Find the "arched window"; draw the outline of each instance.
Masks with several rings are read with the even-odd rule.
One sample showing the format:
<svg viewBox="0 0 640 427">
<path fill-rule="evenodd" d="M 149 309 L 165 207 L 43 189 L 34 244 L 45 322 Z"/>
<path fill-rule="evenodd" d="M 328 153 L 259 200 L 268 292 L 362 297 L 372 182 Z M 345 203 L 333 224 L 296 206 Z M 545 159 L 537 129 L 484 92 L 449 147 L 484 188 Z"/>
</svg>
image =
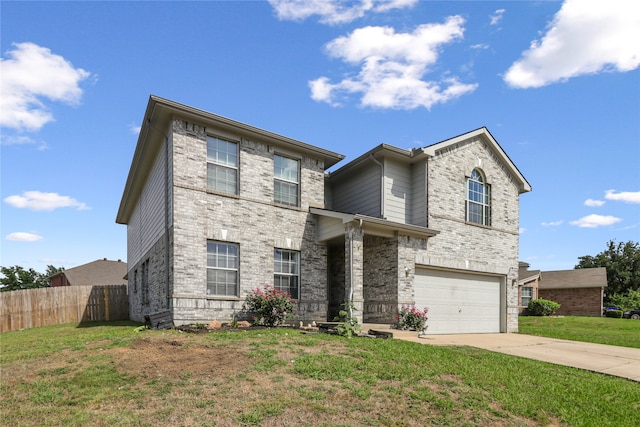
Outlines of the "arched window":
<svg viewBox="0 0 640 427">
<path fill-rule="evenodd" d="M 491 199 L 490 194 L 490 187 L 487 183 L 481 171 L 474 169 L 467 181 L 468 195 L 467 194 L 466 221 L 487 226 L 491 225 L 490 218 L 491 211 L 490 206 Z"/>
</svg>

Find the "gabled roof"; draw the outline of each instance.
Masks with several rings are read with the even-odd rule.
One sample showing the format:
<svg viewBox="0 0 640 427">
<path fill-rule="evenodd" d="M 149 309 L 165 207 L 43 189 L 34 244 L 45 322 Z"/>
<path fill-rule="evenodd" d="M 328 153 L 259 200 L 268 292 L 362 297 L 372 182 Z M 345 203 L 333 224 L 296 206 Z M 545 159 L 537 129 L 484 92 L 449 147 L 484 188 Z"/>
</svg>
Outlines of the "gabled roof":
<svg viewBox="0 0 640 427">
<path fill-rule="evenodd" d="M 542 278 L 541 277 L 541 271 L 539 270 L 532 270 L 520 269 L 519 271 L 518 280 L 519 284 L 525 284 L 534 280 Z"/>
<path fill-rule="evenodd" d="M 410 164 L 436 155 L 438 151 L 472 138 L 478 137 L 482 137 L 487 145 L 503 164 L 516 181 L 518 185 L 520 193 L 531 191 L 531 186 L 524 177 L 502 148 L 493 137 L 486 127 L 482 127 L 473 131 L 422 148 L 418 148 L 407 150 L 385 143 L 380 144 L 357 158 L 329 174 L 329 179 L 357 170 L 359 165 L 371 159 L 376 159 L 380 157 L 391 157 L 405 162 Z"/>
<path fill-rule="evenodd" d="M 542 279 L 539 284 L 539 289 L 559 289 L 582 288 L 598 288 L 607 286 L 607 276 L 605 267 L 589 268 L 569 270 L 553 271 L 542 271 Z"/>
<path fill-rule="evenodd" d="M 112 261 L 106 259 L 98 260 L 76 267 L 65 270 L 50 277 L 52 278 L 61 275 L 65 275 L 68 281 L 71 286 L 80 286 L 115 285 L 127 284 L 127 280 L 123 278 L 127 273 L 127 263 L 120 261 Z"/>
<path fill-rule="evenodd" d="M 259 140 L 273 146 L 286 148 L 310 157 L 323 160 L 325 170 L 343 159 L 343 155 L 261 129 L 183 104 L 156 96 L 151 94 L 146 109 L 129 173 L 115 222 L 122 224 L 127 224 L 138 197 L 150 171 L 156 156 L 166 137 L 163 132 L 167 129 L 173 117 L 177 116 L 185 120 L 190 120 L 203 126 L 210 127 L 242 137 Z"/>
<path fill-rule="evenodd" d="M 463 134 L 423 148 L 423 151 L 429 155 L 435 156 L 437 152 L 451 146 L 472 138 L 481 137 L 494 154 L 499 158 L 505 167 L 511 174 L 517 183 L 521 193 L 528 192 L 532 190 L 531 186 L 524 177 L 502 148 L 494 138 L 485 126 L 480 128 Z"/>
<path fill-rule="evenodd" d="M 353 170 L 357 170 L 358 166 L 367 161 L 383 157 L 391 157 L 407 163 L 413 163 L 427 157 L 421 149 L 406 150 L 386 143 L 382 143 L 351 161 L 345 165 L 334 171 L 329 174 L 329 178 L 333 178 L 336 176 L 343 175 Z"/>
</svg>

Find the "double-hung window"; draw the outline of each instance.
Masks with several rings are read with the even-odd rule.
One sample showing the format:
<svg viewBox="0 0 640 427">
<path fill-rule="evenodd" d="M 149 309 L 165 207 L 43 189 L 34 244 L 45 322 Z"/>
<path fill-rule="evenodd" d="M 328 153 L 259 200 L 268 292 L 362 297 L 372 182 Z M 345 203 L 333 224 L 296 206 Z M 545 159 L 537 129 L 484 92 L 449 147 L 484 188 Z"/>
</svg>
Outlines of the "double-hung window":
<svg viewBox="0 0 640 427">
<path fill-rule="evenodd" d="M 300 256 L 300 252 L 280 249 L 274 249 L 274 288 L 280 290 L 285 291 L 290 293 L 292 299 L 299 299 L 299 286 Z"/>
<path fill-rule="evenodd" d="M 238 296 L 238 283 L 239 277 L 238 273 L 239 259 L 239 247 L 237 244 L 212 241 L 207 241 L 207 295 Z"/>
<path fill-rule="evenodd" d="M 467 193 L 466 220 L 469 222 L 487 226 L 491 226 L 491 218 L 490 220 L 491 208 L 490 203 L 491 199 L 490 188 L 482 174 L 479 170 L 474 169 L 471 175 L 467 180 Z"/>
<path fill-rule="evenodd" d="M 278 204 L 293 206 L 299 206 L 299 184 L 300 180 L 299 165 L 299 161 L 294 159 L 289 158 L 278 155 L 274 155 L 274 202 Z"/>
<path fill-rule="evenodd" d="M 238 194 L 238 144 L 233 142 L 210 136 L 207 136 L 207 188 L 216 191 L 231 194 Z"/>
<path fill-rule="evenodd" d="M 532 287 L 522 287 L 521 292 L 521 300 L 522 306 L 528 306 L 529 303 L 532 299 Z"/>
</svg>

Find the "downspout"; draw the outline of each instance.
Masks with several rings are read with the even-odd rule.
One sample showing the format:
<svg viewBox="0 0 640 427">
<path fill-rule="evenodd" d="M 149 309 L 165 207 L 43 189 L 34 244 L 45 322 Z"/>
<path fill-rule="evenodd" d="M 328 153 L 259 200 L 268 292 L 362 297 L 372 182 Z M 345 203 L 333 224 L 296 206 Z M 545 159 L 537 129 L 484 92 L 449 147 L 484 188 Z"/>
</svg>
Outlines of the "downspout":
<svg viewBox="0 0 640 427">
<path fill-rule="evenodd" d="M 373 155 L 374 154 L 370 154 L 370 159 L 374 162 L 379 166 L 380 166 L 381 172 L 381 179 L 380 183 L 381 187 L 380 202 L 381 202 L 380 211 L 380 218 L 385 219 L 385 202 L 384 179 L 384 166 L 381 162 L 377 161 Z"/>
</svg>

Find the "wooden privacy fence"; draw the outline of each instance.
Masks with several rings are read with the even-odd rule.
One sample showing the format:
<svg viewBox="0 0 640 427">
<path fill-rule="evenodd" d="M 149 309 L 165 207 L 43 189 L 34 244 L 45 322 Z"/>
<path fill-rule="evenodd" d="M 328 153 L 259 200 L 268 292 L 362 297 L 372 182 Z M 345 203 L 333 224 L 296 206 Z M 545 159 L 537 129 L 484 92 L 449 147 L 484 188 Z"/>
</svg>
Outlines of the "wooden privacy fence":
<svg viewBox="0 0 640 427">
<path fill-rule="evenodd" d="M 94 321 L 125 320 L 129 318 L 127 288 L 126 284 L 115 286 L 71 286 L 29 289 L 6 292 L 0 292 L 0 332 L 31 328 L 57 324 Z"/>
</svg>

